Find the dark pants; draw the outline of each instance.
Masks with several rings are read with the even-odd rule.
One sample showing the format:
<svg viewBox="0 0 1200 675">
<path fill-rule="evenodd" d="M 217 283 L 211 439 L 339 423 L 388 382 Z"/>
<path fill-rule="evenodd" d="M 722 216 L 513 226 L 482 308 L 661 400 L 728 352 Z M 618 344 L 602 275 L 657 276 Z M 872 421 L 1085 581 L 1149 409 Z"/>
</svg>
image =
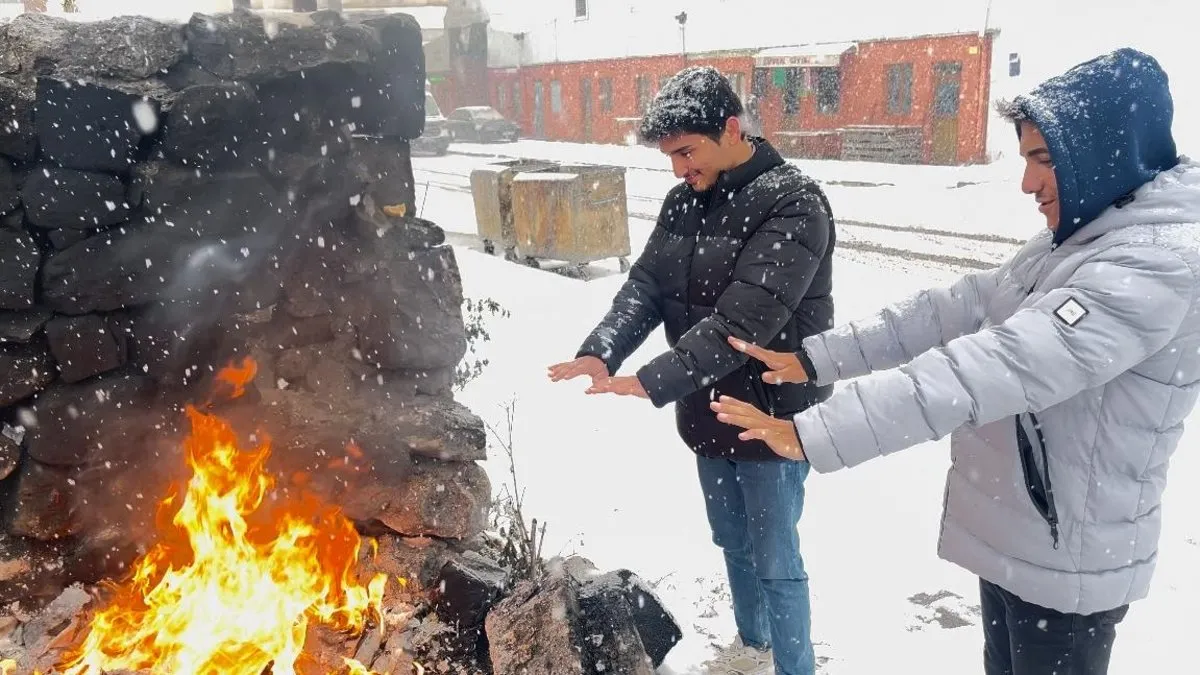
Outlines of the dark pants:
<svg viewBox="0 0 1200 675">
<path fill-rule="evenodd" d="M 1117 625 L 1125 617 L 1128 606 L 1089 615 L 1065 614 L 1029 603 L 989 582 L 981 580 L 981 609 L 985 639 L 984 658 L 986 675 L 1106 675 Z"/>
</svg>

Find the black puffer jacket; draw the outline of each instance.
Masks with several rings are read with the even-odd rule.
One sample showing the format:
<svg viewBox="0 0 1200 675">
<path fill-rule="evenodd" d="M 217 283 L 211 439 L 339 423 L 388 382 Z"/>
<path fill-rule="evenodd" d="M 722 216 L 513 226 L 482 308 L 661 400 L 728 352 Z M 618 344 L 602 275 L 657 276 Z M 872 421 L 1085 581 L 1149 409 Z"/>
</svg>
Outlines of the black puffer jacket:
<svg viewBox="0 0 1200 675">
<path fill-rule="evenodd" d="M 680 437 L 699 455 L 747 460 L 779 459 L 763 442 L 738 440 L 739 430 L 717 421 L 708 403 L 718 395 L 729 395 L 755 404 L 777 416 L 787 417 L 829 397 L 832 388 L 809 385 L 768 385 L 762 382 L 763 365 L 734 350 L 726 340 L 730 335 L 779 351 L 799 351 L 803 339 L 832 327 L 831 264 L 835 240 L 834 225 L 828 201 L 816 183 L 789 164 L 765 140 L 755 139 L 756 151 L 748 162 L 722 175 L 714 188 L 699 194 L 684 183 L 673 189 L 666 199 L 652 235 L 605 318 L 585 342 L 578 354 L 601 357 L 613 374 L 662 322 L 671 348 L 638 371 L 637 376 L 658 408 L 674 401 Z"/>
</svg>

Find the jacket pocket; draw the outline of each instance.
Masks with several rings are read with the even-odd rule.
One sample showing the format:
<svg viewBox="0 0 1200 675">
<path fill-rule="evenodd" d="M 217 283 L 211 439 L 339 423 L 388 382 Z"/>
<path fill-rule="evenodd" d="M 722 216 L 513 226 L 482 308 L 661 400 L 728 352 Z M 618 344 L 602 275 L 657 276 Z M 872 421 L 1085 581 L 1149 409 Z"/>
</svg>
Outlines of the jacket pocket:
<svg viewBox="0 0 1200 675">
<path fill-rule="evenodd" d="M 1032 413 L 1024 413 L 1015 417 L 1017 445 L 1026 489 L 1033 505 L 1049 527 L 1055 550 L 1059 547 L 1059 523 L 1048 464 L 1048 455 L 1043 434 L 1036 416 Z"/>
</svg>

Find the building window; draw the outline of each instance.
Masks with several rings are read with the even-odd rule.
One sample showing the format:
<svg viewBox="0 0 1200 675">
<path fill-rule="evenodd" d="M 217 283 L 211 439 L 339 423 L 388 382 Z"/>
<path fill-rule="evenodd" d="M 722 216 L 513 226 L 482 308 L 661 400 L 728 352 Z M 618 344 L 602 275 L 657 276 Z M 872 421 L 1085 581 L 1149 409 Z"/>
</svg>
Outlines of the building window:
<svg viewBox="0 0 1200 675">
<path fill-rule="evenodd" d="M 1018 77 L 1021 73 L 1021 56 L 1017 53 L 1010 53 L 1009 58 L 1009 77 Z"/>
<path fill-rule="evenodd" d="M 817 106 L 818 112 L 824 115 L 834 115 L 838 113 L 840 106 L 840 68 L 819 68 L 815 70 L 817 75 L 816 90 Z"/>
<path fill-rule="evenodd" d="M 563 109 L 562 87 L 561 82 L 557 80 L 553 80 L 551 83 L 551 111 L 556 114 L 562 113 Z"/>
<path fill-rule="evenodd" d="M 798 68 L 789 68 L 785 70 L 783 88 L 783 108 L 785 116 L 794 116 L 799 114 L 801 107 L 801 102 L 805 92 L 805 77 L 806 71 Z"/>
<path fill-rule="evenodd" d="M 891 65 L 888 70 L 888 92 L 887 107 L 889 115 L 910 115 L 912 107 L 913 65 L 909 63 Z"/>
<path fill-rule="evenodd" d="M 961 89 L 961 78 L 962 64 L 958 62 L 940 62 L 935 64 L 934 105 L 934 113 L 936 117 L 947 118 L 956 117 L 959 112 Z"/>
<path fill-rule="evenodd" d="M 610 77 L 599 80 L 601 110 L 604 112 L 610 112 L 614 110 L 613 99 L 613 83 Z"/>
<path fill-rule="evenodd" d="M 519 82 L 514 82 L 512 86 L 512 100 L 514 104 L 514 108 L 517 115 L 519 116 L 523 114 L 523 103 L 521 95 L 521 88 Z"/>
<path fill-rule="evenodd" d="M 650 82 L 649 76 L 639 74 L 636 78 L 636 91 L 637 109 L 639 115 L 645 115 L 651 101 Z"/>
<path fill-rule="evenodd" d="M 508 104 L 507 99 L 507 86 L 502 83 L 497 85 L 497 107 L 502 110 L 506 109 Z"/>
<path fill-rule="evenodd" d="M 770 74 L 767 69 L 759 68 L 753 71 L 752 84 L 752 92 L 754 96 L 760 99 L 766 95 L 769 86 Z"/>
<path fill-rule="evenodd" d="M 579 19 L 588 18 L 588 0 L 575 0 L 575 17 Z"/>
</svg>

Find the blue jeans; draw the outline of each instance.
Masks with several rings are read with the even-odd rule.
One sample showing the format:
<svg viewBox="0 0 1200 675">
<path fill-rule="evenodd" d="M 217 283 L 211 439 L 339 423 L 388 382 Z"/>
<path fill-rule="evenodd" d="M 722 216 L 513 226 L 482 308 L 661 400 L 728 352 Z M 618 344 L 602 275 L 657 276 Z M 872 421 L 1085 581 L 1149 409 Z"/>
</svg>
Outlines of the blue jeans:
<svg viewBox="0 0 1200 675">
<path fill-rule="evenodd" d="M 738 461 L 697 457 L 698 469 L 714 543 L 723 550 L 732 597 L 736 625 L 743 642 L 750 646 L 773 649 L 776 675 L 815 675 L 815 657 L 810 635 L 811 618 L 808 579 L 800 552 L 797 528 L 804 502 L 804 482 L 810 469 L 808 463 L 788 461 Z"/>
</svg>

